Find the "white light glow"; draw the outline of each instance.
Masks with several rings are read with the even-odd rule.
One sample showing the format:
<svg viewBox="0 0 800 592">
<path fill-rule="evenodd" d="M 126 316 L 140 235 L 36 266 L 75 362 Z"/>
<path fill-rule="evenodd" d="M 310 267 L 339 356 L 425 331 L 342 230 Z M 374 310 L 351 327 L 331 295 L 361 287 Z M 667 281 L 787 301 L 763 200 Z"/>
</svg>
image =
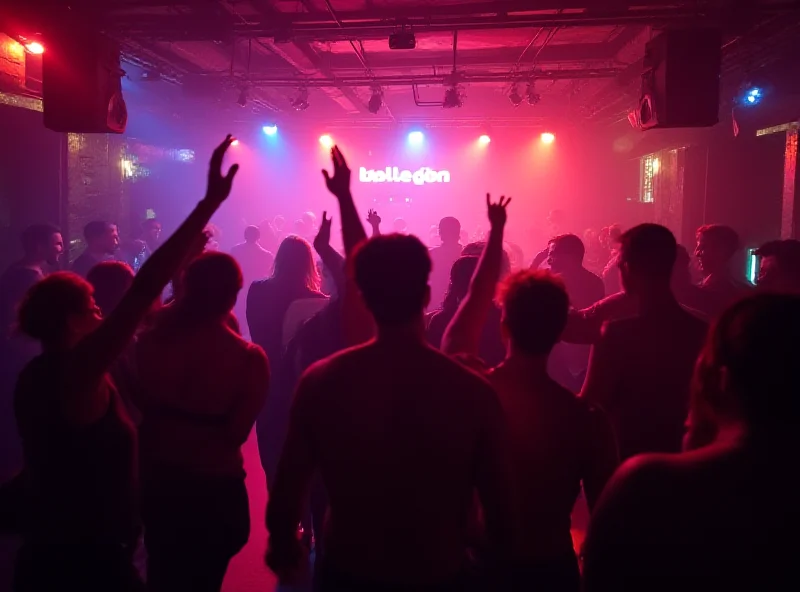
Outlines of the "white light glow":
<svg viewBox="0 0 800 592">
<path fill-rule="evenodd" d="M 549 132 L 546 132 L 541 134 L 540 138 L 543 144 L 551 144 L 553 143 L 555 139 L 555 135 L 554 134 Z"/>
<path fill-rule="evenodd" d="M 269 125 L 267 126 L 263 126 L 262 130 L 266 135 L 271 136 L 275 135 L 276 134 L 278 130 L 277 125 Z"/>
<path fill-rule="evenodd" d="M 327 148 L 331 148 L 333 145 L 333 140 L 330 135 L 325 134 L 327 135 L 322 135 L 319 139 L 320 144 L 324 147 Z"/>
<path fill-rule="evenodd" d="M 408 134 L 408 140 L 410 144 L 415 145 L 421 145 L 424 141 L 424 136 L 423 132 L 419 131 L 413 131 Z"/>
<path fill-rule="evenodd" d="M 25 44 L 25 49 L 32 54 L 41 55 L 44 51 L 43 45 L 37 42 L 33 41 Z"/>
<path fill-rule="evenodd" d="M 478 140 L 479 144 L 484 145 L 488 145 L 491 141 L 491 137 L 486 134 L 484 134 L 480 136 Z"/>
<path fill-rule="evenodd" d="M 653 174 L 657 174 L 660 170 L 660 161 L 657 157 L 652 160 L 652 170 Z"/>
</svg>

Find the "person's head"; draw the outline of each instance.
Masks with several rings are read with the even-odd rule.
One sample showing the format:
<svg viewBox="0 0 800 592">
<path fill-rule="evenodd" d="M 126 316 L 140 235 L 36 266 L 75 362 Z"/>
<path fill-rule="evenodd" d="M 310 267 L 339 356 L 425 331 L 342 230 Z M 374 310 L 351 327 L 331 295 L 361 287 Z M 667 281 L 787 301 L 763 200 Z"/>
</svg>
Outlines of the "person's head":
<svg viewBox="0 0 800 592">
<path fill-rule="evenodd" d="M 461 227 L 460 223 L 455 217 L 445 217 L 440 220 L 438 228 L 440 238 L 443 244 L 449 244 L 458 243 L 460 239 Z"/>
<path fill-rule="evenodd" d="M 248 243 L 256 243 L 260 239 L 261 235 L 260 229 L 257 226 L 251 225 L 245 228 L 244 233 L 244 240 Z"/>
<path fill-rule="evenodd" d="M 273 218 L 272 225 L 276 232 L 282 232 L 284 228 L 285 224 L 285 220 L 283 216 L 278 215 Z"/>
<path fill-rule="evenodd" d="M 142 221 L 142 237 L 146 242 L 146 243 L 152 247 L 158 246 L 162 230 L 162 225 L 156 218 L 150 218 Z"/>
<path fill-rule="evenodd" d="M 302 285 L 311 290 L 316 291 L 320 289 L 320 277 L 315 263 L 311 246 L 308 241 L 299 236 L 291 235 L 282 240 L 275 257 L 272 277 L 279 281 L 294 285 Z"/>
<path fill-rule="evenodd" d="M 702 272 L 706 275 L 727 270 L 730 261 L 740 247 L 739 237 L 735 230 L 725 225 L 712 224 L 702 226 L 697 230 L 696 237 L 697 242 L 695 252 Z"/>
<path fill-rule="evenodd" d="M 95 301 L 104 316 L 108 315 L 114 310 L 133 283 L 134 273 L 128 264 L 118 261 L 107 261 L 98 263 L 90 269 L 87 275 L 87 280 L 93 287 Z"/>
<path fill-rule="evenodd" d="M 302 218 L 303 222 L 310 231 L 315 231 L 317 224 L 317 219 L 316 215 L 312 212 L 308 211 L 308 212 L 303 213 Z"/>
<path fill-rule="evenodd" d="M 44 350 L 61 349 L 68 349 L 97 328 L 102 320 L 101 312 L 94 299 L 92 285 L 79 276 L 70 272 L 57 272 L 48 276 L 31 287 L 21 302 L 18 312 L 18 328 L 26 335 L 41 342 Z"/>
<path fill-rule="evenodd" d="M 620 241 L 621 237 L 623 233 L 622 228 L 619 224 L 613 224 L 608 227 L 608 235 L 609 247 L 613 248 L 617 247 Z"/>
<path fill-rule="evenodd" d="M 579 237 L 573 234 L 563 234 L 555 237 L 549 241 L 548 264 L 554 273 L 562 273 L 581 268 L 585 253 L 585 248 L 583 243 Z"/>
<path fill-rule="evenodd" d="M 619 266 L 624 290 L 628 293 L 637 294 L 670 289 L 670 283 L 677 254 L 677 243 L 671 231 L 665 227 L 655 224 L 648 223 L 635 226 L 621 235 L 620 240 Z"/>
<path fill-rule="evenodd" d="M 84 237 L 89 250 L 96 253 L 109 254 L 115 253 L 119 246 L 119 236 L 117 226 L 114 224 L 102 221 L 91 221 L 84 228 Z"/>
<path fill-rule="evenodd" d="M 405 220 L 401 218 L 396 218 L 393 222 L 393 232 L 398 233 L 403 233 L 407 232 L 407 224 Z"/>
<path fill-rule="evenodd" d="M 566 215 L 564 211 L 556 209 L 549 212 L 547 219 L 548 222 L 552 228 L 559 228 L 563 226 L 566 220 Z"/>
<path fill-rule="evenodd" d="M 397 327 L 408 326 L 421 321 L 424 310 L 430 300 L 430 290 L 428 281 L 432 266 L 428 250 L 417 237 L 409 235 L 391 234 L 372 238 L 360 246 L 354 256 L 355 281 L 361 293 L 366 306 L 373 316 L 379 327 Z"/>
<path fill-rule="evenodd" d="M 512 274 L 501 284 L 500 297 L 502 312 L 502 330 L 510 344 L 512 352 L 534 357 L 547 357 L 560 338 L 566 325 L 569 306 L 569 298 L 564 285 L 560 278 L 547 271 L 522 270 Z"/>
<path fill-rule="evenodd" d="M 47 224 L 35 224 L 25 229 L 21 236 L 21 240 L 26 259 L 37 262 L 45 262 L 51 265 L 57 265 L 60 258 L 64 251 L 64 245 L 62 236 L 60 231 L 57 227 Z"/>
<path fill-rule="evenodd" d="M 480 257 L 486 246 L 486 241 L 478 241 L 467 244 L 462 250 L 461 255 L 462 257 L 469 256 Z M 502 256 L 500 279 L 505 278 L 511 271 L 511 265 L 510 258 L 507 251 L 504 248 Z"/>
<path fill-rule="evenodd" d="M 761 293 L 739 301 L 723 312 L 711 330 L 696 367 L 693 385 L 691 417 L 711 422 L 716 429 L 735 423 L 743 423 L 754 433 L 763 436 L 773 434 L 793 434 L 800 420 L 800 374 L 796 371 L 800 363 L 800 341 L 796 338 L 800 331 L 800 296 L 793 294 Z"/>
<path fill-rule="evenodd" d="M 758 287 L 773 291 L 800 294 L 800 240 L 788 239 L 790 240 L 779 240 L 767 242 L 756 251 L 756 255 L 761 258 L 757 283 Z"/>
<path fill-rule="evenodd" d="M 442 305 L 443 309 L 454 313 L 458 305 L 466 295 L 468 291 L 471 279 L 477 267 L 478 260 L 478 256 L 462 256 L 452 264 L 450 273 L 449 284 Z"/>
<path fill-rule="evenodd" d="M 188 265 L 183 278 L 183 294 L 178 306 L 189 313 L 193 320 L 198 321 L 227 319 L 236 302 L 237 296 L 243 285 L 242 272 L 236 260 L 230 255 L 219 252 L 205 252 L 195 259 Z"/>
</svg>

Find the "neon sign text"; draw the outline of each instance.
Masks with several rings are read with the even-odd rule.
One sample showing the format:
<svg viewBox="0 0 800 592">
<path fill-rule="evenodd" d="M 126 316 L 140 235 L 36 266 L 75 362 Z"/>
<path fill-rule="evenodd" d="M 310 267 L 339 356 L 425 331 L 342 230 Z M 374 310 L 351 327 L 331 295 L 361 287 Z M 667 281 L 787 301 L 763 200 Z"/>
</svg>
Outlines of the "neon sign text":
<svg viewBox="0 0 800 592">
<path fill-rule="evenodd" d="M 413 183 L 416 185 L 422 185 L 426 183 L 450 183 L 450 172 L 445 170 L 440 171 L 436 171 L 428 167 L 423 167 L 415 171 L 401 169 L 398 167 L 388 167 L 376 170 L 360 167 L 359 172 L 359 181 L 363 183 Z"/>
</svg>

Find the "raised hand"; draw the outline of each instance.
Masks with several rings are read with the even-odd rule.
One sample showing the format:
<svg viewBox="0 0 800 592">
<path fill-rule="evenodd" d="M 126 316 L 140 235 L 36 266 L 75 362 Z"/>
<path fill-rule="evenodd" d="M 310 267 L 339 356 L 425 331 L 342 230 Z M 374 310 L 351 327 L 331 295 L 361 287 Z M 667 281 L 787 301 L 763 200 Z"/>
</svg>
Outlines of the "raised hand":
<svg viewBox="0 0 800 592">
<path fill-rule="evenodd" d="M 332 218 L 327 218 L 327 212 L 323 211 L 322 217 L 318 232 L 314 240 L 313 245 L 318 254 L 323 249 L 329 246 L 331 235 L 331 228 Z"/>
<path fill-rule="evenodd" d="M 492 228 L 502 228 L 505 226 L 507 219 L 507 211 L 506 209 L 512 198 L 506 198 L 505 196 L 501 196 L 499 202 L 495 203 L 491 203 L 491 196 L 487 192 L 486 197 L 487 211 L 490 224 Z"/>
<path fill-rule="evenodd" d="M 375 209 L 370 209 L 367 216 L 366 220 L 370 225 L 374 227 L 380 225 L 382 221 L 381 217 L 378 214 Z"/>
<path fill-rule="evenodd" d="M 350 184 L 351 172 L 338 146 L 334 146 L 331 151 L 334 172 L 332 177 L 325 168 L 322 171 L 328 190 L 338 198 L 347 196 L 350 192 Z"/>
<path fill-rule="evenodd" d="M 233 180 L 239 168 L 239 164 L 233 164 L 225 175 L 222 174 L 222 161 L 227 150 L 234 140 L 232 136 L 228 134 L 225 139 L 213 152 L 209 165 L 208 182 L 206 195 L 206 199 L 218 204 L 222 202 L 229 196 L 231 189 Z"/>
</svg>

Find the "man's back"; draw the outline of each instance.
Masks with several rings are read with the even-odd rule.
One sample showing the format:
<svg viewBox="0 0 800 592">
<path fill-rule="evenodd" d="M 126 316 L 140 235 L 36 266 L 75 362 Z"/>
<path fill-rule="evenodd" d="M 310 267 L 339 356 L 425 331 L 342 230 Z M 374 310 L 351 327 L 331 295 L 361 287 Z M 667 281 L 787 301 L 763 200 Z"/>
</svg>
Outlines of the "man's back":
<svg viewBox="0 0 800 592">
<path fill-rule="evenodd" d="M 598 405 L 606 411 L 614 426 L 622 459 L 644 452 L 676 452 L 680 450 L 684 423 L 688 409 L 689 388 L 696 360 L 706 336 L 707 325 L 676 305 L 664 311 L 612 322 L 605 326 L 601 337 L 594 347 L 588 375 L 582 393 L 590 402 Z"/>
<path fill-rule="evenodd" d="M 494 392 L 484 380 L 428 346 L 415 343 L 392 345 L 376 342 L 338 354 L 311 367 L 301 381 L 295 402 L 295 418 L 303 424 L 331 501 L 326 534 L 326 557 L 337 570 L 368 580 L 414 584 L 439 582 L 459 575 L 465 559 L 467 525 L 476 485 L 487 509 L 487 523 L 496 521 L 496 507 L 510 504 L 504 465 L 502 412 Z"/>
<path fill-rule="evenodd" d="M 440 308 L 449 284 L 451 269 L 454 262 L 461 256 L 462 246 L 458 243 L 447 243 L 429 250 L 432 264 L 432 269 L 430 277 L 431 296 L 429 309 L 434 310 Z"/>
<path fill-rule="evenodd" d="M 241 268 L 245 282 L 246 287 L 253 281 L 267 277 L 271 274 L 274 261 L 274 255 L 262 247 L 257 243 L 249 243 L 245 242 L 234 246 L 231 250 L 231 254 L 237 261 Z"/>
</svg>

